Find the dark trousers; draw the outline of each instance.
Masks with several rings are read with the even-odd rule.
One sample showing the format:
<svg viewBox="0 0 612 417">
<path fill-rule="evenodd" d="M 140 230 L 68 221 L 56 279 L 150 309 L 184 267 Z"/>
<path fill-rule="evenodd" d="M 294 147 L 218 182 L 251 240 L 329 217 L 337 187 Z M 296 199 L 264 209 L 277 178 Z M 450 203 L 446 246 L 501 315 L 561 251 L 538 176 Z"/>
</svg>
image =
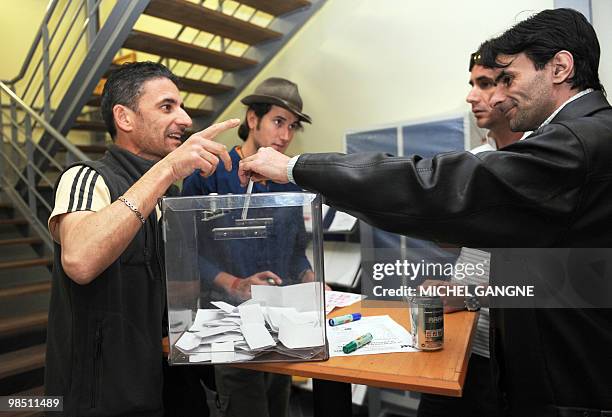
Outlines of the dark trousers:
<svg viewBox="0 0 612 417">
<path fill-rule="evenodd" d="M 219 413 L 223 417 L 289 417 L 289 402 L 291 383 L 291 376 L 235 368 L 228 366 L 219 365 L 214 367 L 218 398 Z"/>
<path fill-rule="evenodd" d="M 490 363 L 490 359 L 484 357 L 476 354 L 472 354 L 469 361 L 467 374 L 462 397 L 452 397 L 429 394 L 422 394 L 417 415 L 419 417 L 499 417 L 498 397 L 493 380 Z"/>
<path fill-rule="evenodd" d="M 210 388 L 214 388 L 214 371 L 212 366 L 169 366 L 164 359 L 164 386 L 163 391 L 164 417 L 209 417 L 210 414 L 206 399 L 206 393 L 201 383 L 205 384 Z"/>
</svg>

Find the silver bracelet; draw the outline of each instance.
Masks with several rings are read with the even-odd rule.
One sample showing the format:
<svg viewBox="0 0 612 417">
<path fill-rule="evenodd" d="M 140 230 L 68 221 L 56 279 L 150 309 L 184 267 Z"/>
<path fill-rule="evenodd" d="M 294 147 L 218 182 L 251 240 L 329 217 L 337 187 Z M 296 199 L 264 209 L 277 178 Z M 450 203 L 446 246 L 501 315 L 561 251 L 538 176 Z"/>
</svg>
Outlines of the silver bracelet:
<svg viewBox="0 0 612 417">
<path fill-rule="evenodd" d="M 145 219 L 138 209 L 128 200 L 123 196 L 119 196 L 121 197 L 118 197 L 118 200 L 123 202 L 132 212 L 134 212 L 137 217 L 141 222 L 143 224 L 145 224 Z"/>
</svg>

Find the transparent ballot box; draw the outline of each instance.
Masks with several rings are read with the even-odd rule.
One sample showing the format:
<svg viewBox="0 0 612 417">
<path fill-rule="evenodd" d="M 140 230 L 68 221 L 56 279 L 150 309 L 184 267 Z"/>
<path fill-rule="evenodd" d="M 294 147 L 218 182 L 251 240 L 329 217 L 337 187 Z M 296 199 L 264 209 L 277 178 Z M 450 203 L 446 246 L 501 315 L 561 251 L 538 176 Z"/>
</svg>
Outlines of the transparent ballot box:
<svg viewBox="0 0 612 417">
<path fill-rule="evenodd" d="M 215 364 L 222 363 L 326 360 L 328 356 L 326 337 L 322 240 L 321 197 L 314 194 L 296 193 L 262 193 L 246 195 L 217 195 L 190 197 L 164 198 L 162 204 L 168 310 L 168 323 L 171 364 Z"/>
</svg>

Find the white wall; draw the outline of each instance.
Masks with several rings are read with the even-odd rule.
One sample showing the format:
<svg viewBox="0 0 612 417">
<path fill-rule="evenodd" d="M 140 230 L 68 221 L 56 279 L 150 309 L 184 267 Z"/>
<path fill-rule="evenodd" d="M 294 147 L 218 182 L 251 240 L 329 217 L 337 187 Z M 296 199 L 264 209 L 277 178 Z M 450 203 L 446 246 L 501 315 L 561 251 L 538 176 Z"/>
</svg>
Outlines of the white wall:
<svg viewBox="0 0 612 417">
<path fill-rule="evenodd" d="M 599 73 L 601 81 L 604 86 L 607 90 L 609 97 L 612 97 L 612 9 L 612 1 L 608 0 L 592 0 L 591 5 L 592 7 L 593 25 L 597 33 L 600 44 L 601 52 Z"/>
<path fill-rule="evenodd" d="M 264 79 L 271 76 L 283 76 L 298 83 L 305 105 L 305 112 L 313 117 L 313 124 L 294 140 L 288 153 L 341 151 L 344 133 L 348 130 L 436 115 L 466 108 L 464 99 L 468 91 L 468 57 L 483 40 L 502 32 L 513 24 L 540 10 L 553 7 L 553 0 L 515 0 L 508 2 L 489 0 L 414 0 L 328 0 L 321 9 L 295 36 L 246 89 L 241 97 L 249 93 Z M 244 106 L 237 100 L 222 114 L 221 119 L 244 116 Z M 221 142 L 233 144 L 240 141 L 234 133 L 222 135 Z"/>
</svg>

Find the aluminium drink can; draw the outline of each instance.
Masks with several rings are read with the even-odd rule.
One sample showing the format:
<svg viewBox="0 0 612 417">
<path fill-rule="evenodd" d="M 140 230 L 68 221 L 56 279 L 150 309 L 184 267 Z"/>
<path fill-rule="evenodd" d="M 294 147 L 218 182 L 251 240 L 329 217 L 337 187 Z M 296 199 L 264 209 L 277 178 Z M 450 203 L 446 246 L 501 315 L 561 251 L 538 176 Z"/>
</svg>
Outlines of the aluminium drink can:
<svg viewBox="0 0 612 417">
<path fill-rule="evenodd" d="M 440 297 L 413 297 L 409 299 L 409 304 L 411 327 L 411 332 L 413 339 L 413 347 L 425 351 L 441 349 L 443 347 L 444 335 L 444 325 L 443 304 Z"/>
</svg>

